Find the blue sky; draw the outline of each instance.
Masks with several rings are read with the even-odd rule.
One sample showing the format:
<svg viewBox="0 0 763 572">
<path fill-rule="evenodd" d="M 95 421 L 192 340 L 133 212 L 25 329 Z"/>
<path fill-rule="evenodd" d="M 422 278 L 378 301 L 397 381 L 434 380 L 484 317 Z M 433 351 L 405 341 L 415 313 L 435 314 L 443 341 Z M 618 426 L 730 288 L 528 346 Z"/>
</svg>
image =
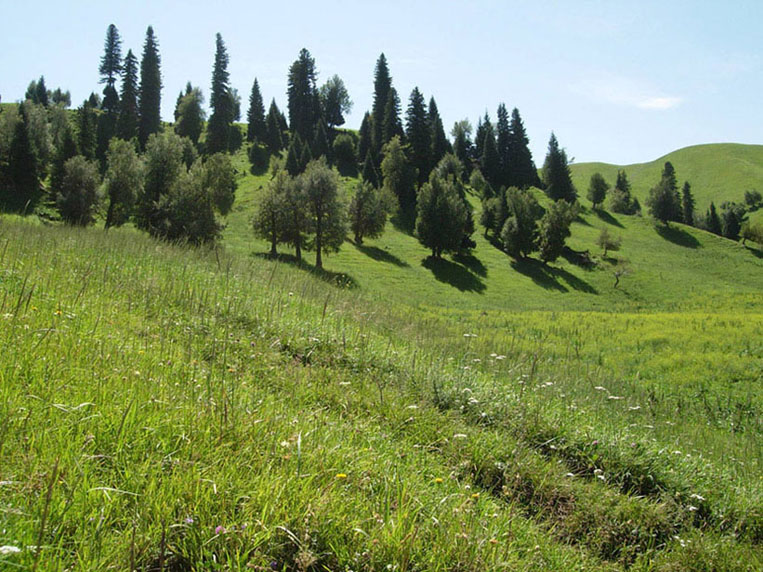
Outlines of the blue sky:
<svg viewBox="0 0 763 572">
<path fill-rule="evenodd" d="M 130 47 L 140 58 L 146 27 L 152 24 L 160 43 L 163 84 L 162 114 L 170 120 L 176 97 L 187 81 L 202 87 L 208 97 L 216 31 L 222 34 L 229 52 L 231 82 L 246 102 L 255 75 L 268 102 L 273 96 L 285 111 L 287 69 L 303 46 L 316 58 L 320 84 L 335 73 L 344 79 L 355 105 L 346 126 L 357 128 L 372 100 L 374 62 L 382 51 L 386 54 L 395 86 L 405 106 L 412 88 L 417 85 L 427 98 L 434 94 L 447 131 L 457 119 L 469 118 L 473 124 L 487 110 L 494 120 L 498 103 L 520 108 L 536 163 L 542 163 L 551 130 L 576 162 L 597 160 L 622 164 L 653 160 L 677 148 L 700 143 L 720 142 L 763 143 L 763 1 L 563 2 L 416 1 L 230 2 L 61 2 L 0 0 L 3 22 L 0 37 L 0 95 L 5 102 L 21 98 L 30 80 L 44 74 L 48 87 L 70 89 L 75 106 L 98 86 L 98 65 L 108 24 L 115 23 L 122 37 L 124 54 Z"/>
</svg>

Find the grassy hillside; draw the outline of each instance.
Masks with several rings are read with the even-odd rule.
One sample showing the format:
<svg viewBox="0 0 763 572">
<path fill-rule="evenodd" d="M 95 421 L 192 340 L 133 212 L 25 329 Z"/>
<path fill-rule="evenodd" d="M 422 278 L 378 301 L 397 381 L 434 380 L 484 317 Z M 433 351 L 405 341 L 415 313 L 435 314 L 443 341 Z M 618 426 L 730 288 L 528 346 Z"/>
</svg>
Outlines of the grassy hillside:
<svg viewBox="0 0 763 572">
<path fill-rule="evenodd" d="M 591 175 L 596 172 L 600 172 L 610 184 L 614 184 L 618 169 L 625 169 L 633 187 L 633 191 L 643 205 L 650 189 L 659 181 L 661 172 L 665 162 L 670 161 L 675 168 L 680 186 L 687 180 L 691 183 L 698 210 L 705 212 L 712 200 L 718 205 L 724 201 L 743 202 L 744 191 L 754 189 L 763 192 L 763 145 L 748 145 L 725 143 L 692 146 L 675 151 L 652 162 L 621 166 L 602 163 L 584 163 L 572 165 L 573 181 L 582 197 L 585 197 Z"/>
<path fill-rule="evenodd" d="M 263 259 L 163 245 L 133 231 L 45 227 L 5 216 L 0 222 L 0 347 L 0 524 L 1 564 L 42 570 L 107 569 L 444 570 L 542 569 L 547 570 L 750 570 L 761 565 L 760 409 L 761 317 L 757 313 L 687 314 L 677 322 L 670 314 L 472 313 L 454 308 L 452 315 L 431 316 L 394 301 L 367 301 L 358 288 L 339 288 L 301 269 Z M 739 364 L 734 379 L 708 378 L 699 384 L 690 368 L 680 385 L 669 374 L 670 360 L 649 363 L 662 377 L 644 383 L 625 372 L 642 354 L 658 353 L 681 324 L 695 335 L 684 338 L 683 359 L 709 352 Z M 609 367 L 617 355 L 628 358 L 618 371 Z M 587 332 L 577 340 L 564 338 L 570 331 Z M 615 347 L 629 334 L 631 348 Z"/>
</svg>

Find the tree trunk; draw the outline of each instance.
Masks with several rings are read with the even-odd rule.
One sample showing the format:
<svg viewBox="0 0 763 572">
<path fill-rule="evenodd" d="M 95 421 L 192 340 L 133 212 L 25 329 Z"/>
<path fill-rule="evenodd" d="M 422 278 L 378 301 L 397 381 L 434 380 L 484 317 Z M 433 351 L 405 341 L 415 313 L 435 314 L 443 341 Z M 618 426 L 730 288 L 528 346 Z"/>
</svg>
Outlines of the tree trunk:
<svg viewBox="0 0 763 572">
<path fill-rule="evenodd" d="M 315 241 L 316 245 L 316 269 L 322 269 L 322 217 L 319 212 L 317 217 L 316 224 L 316 237 Z"/>
<path fill-rule="evenodd" d="M 105 223 L 105 229 L 107 230 L 111 227 L 113 223 L 113 220 L 114 202 L 112 201 L 111 200 L 108 208 L 107 215 Z"/>
</svg>

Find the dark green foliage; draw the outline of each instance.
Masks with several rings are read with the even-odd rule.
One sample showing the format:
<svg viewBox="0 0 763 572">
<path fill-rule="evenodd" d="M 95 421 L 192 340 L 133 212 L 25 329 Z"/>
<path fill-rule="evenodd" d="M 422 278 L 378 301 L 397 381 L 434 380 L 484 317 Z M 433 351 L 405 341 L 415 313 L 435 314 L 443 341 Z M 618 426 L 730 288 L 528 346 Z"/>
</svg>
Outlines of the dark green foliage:
<svg viewBox="0 0 763 572">
<path fill-rule="evenodd" d="M 631 186 L 625 171 L 619 170 L 617 176 L 616 183 L 610 194 L 610 208 L 613 212 L 623 214 L 636 214 L 640 209 L 637 200 L 631 194 Z"/>
<path fill-rule="evenodd" d="M 23 106 L 23 115 L 30 143 L 37 158 L 38 172 L 39 179 L 44 179 L 47 172 L 47 167 L 53 153 L 53 143 L 50 131 L 49 118 L 51 114 L 50 110 L 41 104 L 35 104 L 31 102 L 25 102 Z"/>
<path fill-rule="evenodd" d="M 471 139 L 472 127 L 468 119 L 464 119 L 455 123 L 451 133 L 453 140 L 453 150 L 455 154 L 464 165 L 464 178 L 469 177 L 472 171 L 473 145 Z"/>
<path fill-rule="evenodd" d="M 751 223 L 748 221 L 741 226 L 740 237 L 742 241 L 742 244 L 745 244 L 746 240 L 750 240 L 762 246 L 763 246 L 763 223 L 759 222 Z"/>
<path fill-rule="evenodd" d="M 396 200 L 386 188 L 378 189 L 367 183 L 363 182 L 357 184 L 349 206 L 349 213 L 350 227 L 356 244 L 362 244 L 364 238 L 378 238 L 383 233 L 387 218 L 396 209 Z"/>
<path fill-rule="evenodd" d="M 374 188 L 378 188 L 380 185 L 379 176 L 377 172 L 370 151 L 367 155 L 362 167 L 361 176 L 363 181 L 369 184 Z"/>
<path fill-rule="evenodd" d="M 156 236 L 162 236 L 164 232 L 164 216 L 160 209 L 160 203 L 169 195 L 170 191 L 182 174 L 186 172 L 186 167 L 183 160 L 184 146 L 182 138 L 171 132 L 165 132 L 161 134 L 153 134 L 147 143 L 145 155 L 145 180 L 143 192 L 138 195 L 137 206 L 135 217 L 138 228 L 145 230 Z"/>
<path fill-rule="evenodd" d="M 105 83 L 112 88 L 117 78 L 120 74 L 122 70 L 121 43 L 121 39 L 118 30 L 114 24 L 110 24 L 107 30 L 106 38 L 104 44 L 104 54 L 100 61 L 99 72 L 101 76 L 100 83 Z"/>
<path fill-rule="evenodd" d="M 480 162 L 484 152 L 484 148 L 485 136 L 488 129 L 494 134 L 494 130 L 488 114 L 486 111 L 484 118 L 480 118 L 479 117 L 475 134 L 475 156 Z"/>
<path fill-rule="evenodd" d="M 204 186 L 205 174 L 205 169 L 200 160 L 190 170 L 181 172 L 177 179 L 170 188 L 169 193 L 161 198 L 158 205 L 159 225 L 155 230 L 155 235 L 166 240 L 175 241 L 186 241 L 195 245 L 211 242 L 218 238 L 222 229 L 216 218 L 213 204 L 210 198 L 209 190 Z"/>
<path fill-rule="evenodd" d="M 284 220 L 280 239 L 294 248 L 297 261 L 302 261 L 302 249 L 306 247 L 310 222 L 307 207 L 306 195 L 304 186 L 294 181 L 283 171 L 279 171 L 276 175 L 276 179 L 283 176 L 283 180 L 277 188 L 282 197 L 282 204 L 284 211 Z"/>
<path fill-rule="evenodd" d="M 442 121 L 434 97 L 430 98 L 427 115 L 430 131 L 430 139 L 431 143 L 430 156 L 431 166 L 433 167 L 438 164 L 441 159 L 450 151 L 450 145 L 445 134 Z"/>
<path fill-rule="evenodd" d="M 744 192 L 744 201 L 749 211 L 755 211 L 763 206 L 763 196 L 759 191 L 755 190 L 749 190 Z"/>
<path fill-rule="evenodd" d="M 289 69 L 287 90 L 290 127 L 292 134 L 299 134 L 303 141 L 311 141 L 320 118 L 320 104 L 318 91 L 316 86 L 317 74 L 315 67 L 315 61 L 308 50 L 303 48 L 300 52 L 297 60 L 293 62 Z"/>
<path fill-rule="evenodd" d="M 249 100 L 249 106 L 247 114 L 247 141 L 252 142 L 256 140 L 262 142 L 266 142 L 267 138 L 267 129 L 263 99 L 260 90 L 257 78 L 255 78 L 252 87 Z"/>
<path fill-rule="evenodd" d="M 343 81 L 337 74 L 327 80 L 325 84 L 321 86 L 319 94 L 322 107 L 326 122 L 331 130 L 345 123 L 344 114 L 349 113 L 353 104 Z"/>
<path fill-rule="evenodd" d="M 119 114 L 116 131 L 117 136 L 125 140 L 129 140 L 137 136 L 139 117 L 138 105 L 137 60 L 130 49 L 127 54 L 124 61 L 123 77 L 122 81 Z"/>
<path fill-rule="evenodd" d="M 48 91 L 45 84 L 44 76 L 41 76 L 37 83 L 36 88 L 36 99 L 35 103 L 48 107 L 49 101 Z"/>
<path fill-rule="evenodd" d="M 399 97 L 394 87 L 391 87 L 388 94 L 387 101 L 384 111 L 384 117 L 382 129 L 382 140 L 385 144 L 396 136 L 403 140 L 405 137 L 401 117 L 401 105 Z"/>
<path fill-rule="evenodd" d="M 277 153 L 284 148 L 284 140 L 281 125 L 281 114 L 276 104 L 275 99 L 273 99 L 270 105 L 266 121 L 265 143 L 268 147 L 271 153 Z"/>
<path fill-rule="evenodd" d="M 724 202 L 721 206 L 721 216 L 720 214 L 722 235 L 723 236 L 732 240 L 738 240 L 742 226 L 747 220 L 745 206 L 734 202 Z"/>
<path fill-rule="evenodd" d="M 418 184 L 422 185 L 428 179 L 431 168 L 430 160 L 431 148 L 431 132 L 428 120 L 427 108 L 423 96 L 416 86 L 410 95 L 406 118 L 406 137 L 410 152 L 409 159 L 418 172 Z"/>
<path fill-rule="evenodd" d="M 711 202 L 708 210 L 705 217 L 705 226 L 708 231 L 719 236 L 722 235 L 722 226 L 720 218 L 718 215 L 714 202 Z"/>
<path fill-rule="evenodd" d="M 327 162 L 330 166 L 332 162 L 331 148 L 326 130 L 323 124 L 321 122 L 317 127 L 311 148 L 312 157 L 316 159 L 322 157 L 326 157 Z"/>
<path fill-rule="evenodd" d="M 416 170 L 411 164 L 399 137 L 393 137 L 383 148 L 383 158 L 381 166 L 384 188 L 397 199 L 401 210 L 408 213 L 412 213 L 416 203 L 416 183 L 417 179 Z"/>
<path fill-rule="evenodd" d="M 32 80 L 29 84 L 26 90 L 24 98 L 25 101 L 30 101 L 34 103 L 39 103 L 38 99 L 37 84 L 37 80 Z"/>
<path fill-rule="evenodd" d="M 252 221 L 254 235 L 270 242 L 270 256 L 277 257 L 277 245 L 285 240 L 287 236 L 289 223 L 291 219 L 290 215 L 287 211 L 287 205 L 286 198 L 289 191 L 288 187 L 295 184 L 285 171 L 279 171 L 270 182 L 261 197 Z"/>
<path fill-rule="evenodd" d="M 186 169 L 190 169 L 193 164 L 195 163 L 199 156 L 199 154 L 194 143 L 190 139 L 186 137 L 182 137 L 183 152 L 182 153 L 182 159 Z"/>
<path fill-rule="evenodd" d="M 560 256 L 564 248 L 566 239 L 571 235 L 570 226 L 576 215 L 576 208 L 565 201 L 555 201 L 548 208 L 540 220 L 538 227 L 538 247 L 540 259 L 545 263 L 552 262 Z"/>
<path fill-rule="evenodd" d="M 594 209 L 599 208 L 606 198 L 606 194 L 609 187 L 603 176 L 599 172 L 592 174 L 587 193 L 587 198 L 593 205 Z"/>
<path fill-rule="evenodd" d="M 683 184 L 681 205 L 682 209 L 682 219 L 684 223 L 690 226 L 694 226 L 694 214 L 695 202 L 691 190 L 691 184 L 687 181 Z"/>
<path fill-rule="evenodd" d="M 102 103 L 102 99 L 99 95 L 94 92 L 92 92 L 86 101 L 88 105 L 94 109 L 100 108 Z"/>
<path fill-rule="evenodd" d="M 9 150 L 9 160 L 8 173 L 12 188 L 5 191 L 1 206 L 15 210 L 21 210 L 26 208 L 27 204 L 36 200 L 40 185 L 39 177 L 40 168 L 36 152 L 31 142 L 28 130 L 28 116 L 26 111 L 27 103 L 19 105 L 20 120 L 16 122 Z"/>
<path fill-rule="evenodd" d="M 479 169 L 474 169 L 471 174 L 469 181 L 469 184 L 483 199 L 495 196 L 496 193 L 490 184 L 484 177 Z"/>
<path fill-rule="evenodd" d="M 84 226 L 93 222 L 95 209 L 98 202 L 98 197 L 97 193 L 99 182 L 98 168 L 95 162 L 89 161 L 80 155 L 67 160 L 64 166 L 64 174 L 60 191 L 57 196 L 57 207 L 62 219 L 69 224 Z"/>
<path fill-rule="evenodd" d="M 65 108 L 71 107 L 71 95 L 68 90 L 64 92 L 60 88 L 56 88 L 51 95 L 51 101 L 55 104 L 61 105 Z"/>
<path fill-rule="evenodd" d="M 161 61 L 158 49 L 158 44 L 154 34 L 153 28 L 150 26 L 147 28 L 140 68 L 140 86 L 138 94 L 138 136 L 141 148 L 145 149 L 150 135 L 158 133 L 161 127 L 161 120 L 160 111 L 162 86 L 160 68 Z"/>
<path fill-rule="evenodd" d="M 182 137 L 186 137 L 191 140 L 194 144 L 198 144 L 199 139 L 203 130 L 206 114 L 203 107 L 204 98 L 200 88 L 193 88 L 189 82 L 186 92 L 180 99 L 177 106 L 175 129 L 176 134 Z"/>
<path fill-rule="evenodd" d="M 480 217 L 480 223 L 485 229 L 485 236 L 486 238 L 491 230 L 494 238 L 498 238 L 506 218 L 505 211 L 505 199 L 502 197 L 488 197 L 483 199 L 482 204 L 482 209 Z"/>
<path fill-rule="evenodd" d="M 372 152 L 373 140 L 373 121 L 369 112 L 365 112 L 359 131 L 359 138 L 357 150 L 357 154 L 358 160 L 364 160 L 371 150 Z"/>
<path fill-rule="evenodd" d="M 137 197 L 142 193 L 144 181 L 144 173 L 143 164 L 132 143 L 119 139 L 113 139 L 110 143 L 107 158 L 107 168 L 104 180 L 104 192 L 109 201 L 105 224 L 105 228 L 122 225 L 129 219 Z"/>
<path fill-rule="evenodd" d="M 251 169 L 254 174 L 263 174 L 268 168 L 270 157 L 270 153 L 267 147 L 263 144 L 257 141 L 256 141 L 249 146 L 248 154 L 248 158 L 251 165 Z"/>
<path fill-rule="evenodd" d="M 500 158 L 498 154 L 496 141 L 491 124 L 487 123 L 483 129 L 484 135 L 484 140 L 482 146 L 482 155 L 480 160 L 482 173 L 485 178 L 493 188 L 500 188 Z"/>
<path fill-rule="evenodd" d="M 496 186 L 505 187 L 510 186 L 510 131 L 508 112 L 504 103 L 500 103 L 497 110 L 496 135 L 496 149 L 498 157 L 497 179 L 495 182 Z"/>
<path fill-rule="evenodd" d="M 348 134 L 343 133 L 337 136 L 334 140 L 332 147 L 333 155 L 335 164 L 340 174 L 344 176 L 357 176 L 357 160 L 353 138 Z"/>
<path fill-rule="evenodd" d="M 306 141 L 302 146 L 302 151 L 299 160 L 299 165 L 298 169 L 299 173 L 304 172 L 305 168 L 313 159 L 312 151 L 310 146 Z"/>
<path fill-rule="evenodd" d="M 539 186 L 540 182 L 538 178 L 537 170 L 533 161 L 531 152 L 529 148 L 529 142 L 518 108 L 513 108 L 509 129 L 508 162 L 508 175 L 507 186 L 516 186 L 520 188 L 526 188 L 532 186 Z"/>
<path fill-rule="evenodd" d="M 62 129 L 60 145 L 59 143 L 53 160 L 50 179 L 50 200 L 54 203 L 63 183 L 64 167 L 66 161 L 77 155 L 78 151 L 72 127 L 67 120 Z"/>
<path fill-rule="evenodd" d="M 87 159 L 94 159 L 96 155 L 97 143 L 97 118 L 95 110 L 86 100 L 77 112 L 78 124 L 78 146 L 80 154 Z"/>
<path fill-rule="evenodd" d="M 418 197 L 416 212 L 415 234 L 421 244 L 430 249 L 434 258 L 441 258 L 443 252 L 456 252 L 461 248 L 468 217 L 468 213 L 464 202 L 457 192 L 455 181 L 451 178 L 444 179 L 433 173 L 428 182 L 423 185 Z"/>
<path fill-rule="evenodd" d="M 661 180 L 656 186 L 651 189 L 647 201 L 647 205 L 652 216 L 664 224 L 668 224 L 669 221 L 682 221 L 682 208 L 681 199 L 677 190 L 677 183 L 674 168 L 670 162 L 666 162 L 662 174 Z"/>
<path fill-rule="evenodd" d="M 105 169 L 106 165 L 106 156 L 110 140 L 116 135 L 116 125 L 118 117 L 116 110 L 109 112 L 103 112 L 96 115 L 96 150 L 95 155 L 102 173 Z M 107 86 L 106 90 L 116 91 L 111 87 Z"/>
<path fill-rule="evenodd" d="M 298 133 L 295 133 L 292 138 L 288 149 L 285 166 L 286 171 L 288 172 L 290 176 L 294 177 L 303 171 L 302 159 L 303 151 L 303 146 L 301 138 Z"/>
<path fill-rule="evenodd" d="M 371 116 L 373 120 L 371 138 L 371 148 L 375 162 L 378 162 L 383 145 L 388 141 L 384 139 L 384 133 L 385 111 L 389 100 L 390 92 L 392 88 L 392 79 L 390 75 L 385 55 L 382 53 L 377 60 L 374 72 L 374 96 Z M 364 150 L 360 150 L 360 156 L 365 157 Z"/>
<path fill-rule="evenodd" d="M 549 142 L 547 155 L 544 163 L 543 174 L 546 193 L 552 199 L 556 201 L 562 199 L 571 203 L 576 200 L 577 193 L 572 183 L 567 157 L 565 150 L 560 148 L 555 134 L 552 132 Z"/>
<path fill-rule="evenodd" d="M 204 162 L 204 167 L 202 175 L 202 185 L 206 192 L 210 197 L 213 204 L 217 212 L 224 216 L 229 213 L 234 203 L 236 186 L 235 173 L 230 156 L 224 153 L 219 153 L 208 157 Z"/>
<path fill-rule="evenodd" d="M 515 258 L 526 257 L 536 249 L 538 233 L 538 221 L 543 214 L 543 210 L 532 194 L 527 191 L 515 187 L 511 187 L 505 191 L 505 200 L 507 217 L 503 225 L 500 236 L 503 247 L 506 252 Z"/>
<path fill-rule="evenodd" d="M 347 209 L 338 192 L 339 182 L 336 173 L 329 168 L 323 160 L 310 161 L 304 172 L 298 179 L 297 183 L 302 190 L 307 208 L 309 227 L 314 236 L 311 246 L 316 252 L 315 268 L 322 269 L 322 254 L 338 250 L 345 239 L 347 231 Z"/>
<path fill-rule="evenodd" d="M 608 251 L 616 251 L 620 249 L 622 241 L 622 237 L 612 237 L 609 233 L 608 229 L 605 226 L 601 231 L 597 240 L 597 245 L 601 248 L 603 252 L 602 256 L 606 258 Z"/>
<path fill-rule="evenodd" d="M 230 143 L 230 130 L 234 115 L 234 102 L 231 96 L 231 91 L 229 83 L 229 74 L 227 70 L 229 59 L 226 48 L 221 35 L 217 33 L 216 38 L 216 50 L 212 78 L 210 104 L 212 110 L 207 127 L 205 149 L 206 153 L 211 154 L 228 151 Z"/>
</svg>

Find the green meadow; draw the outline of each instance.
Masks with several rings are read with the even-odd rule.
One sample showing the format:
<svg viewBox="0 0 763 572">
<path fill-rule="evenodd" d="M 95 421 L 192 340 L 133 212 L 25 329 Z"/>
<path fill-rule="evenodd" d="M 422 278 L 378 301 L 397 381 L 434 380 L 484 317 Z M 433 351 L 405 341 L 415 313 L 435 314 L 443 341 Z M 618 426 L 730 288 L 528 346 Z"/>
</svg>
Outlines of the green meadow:
<svg viewBox="0 0 763 572">
<path fill-rule="evenodd" d="M 400 224 L 389 224 L 383 236 L 359 246 L 348 241 L 315 272 L 312 252 L 300 266 L 286 247 L 277 261 L 266 258 L 267 245 L 253 238 L 250 220 L 269 175 L 251 175 L 243 153 L 237 156 L 238 192 L 220 246 L 194 249 L 154 241 L 132 229 L 76 229 L 8 216 L 0 217 L 0 546 L 0 567 L 24 570 L 624 570 L 754 570 L 763 566 L 761 382 L 763 378 L 763 251 L 681 225 L 662 226 L 644 218 L 584 211 L 574 224 L 566 255 L 547 267 L 534 260 L 514 262 L 477 231 L 474 256 L 430 262 L 427 251 Z M 723 187 L 701 170 L 703 146 L 682 150 L 642 168 L 625 168 L 641 201 L 665 160 L 673 161 L 679 178 L 691 180 L 699 208 L 718 198 L 741 200 L 747 181 L 762 181 L 759 146 L 725 146 L 716 151 L 719 164 L 737 160 L 752 173 Z M 622 239 L 622 248 L 604 257 L 594 242 L 603 227 Z M 582 196 L 593 168 L 614 179 L 604 166 L 578 165 L 572 168 Z M 342 179 L 348 194 L 355 180 Z"/>
</svg>

